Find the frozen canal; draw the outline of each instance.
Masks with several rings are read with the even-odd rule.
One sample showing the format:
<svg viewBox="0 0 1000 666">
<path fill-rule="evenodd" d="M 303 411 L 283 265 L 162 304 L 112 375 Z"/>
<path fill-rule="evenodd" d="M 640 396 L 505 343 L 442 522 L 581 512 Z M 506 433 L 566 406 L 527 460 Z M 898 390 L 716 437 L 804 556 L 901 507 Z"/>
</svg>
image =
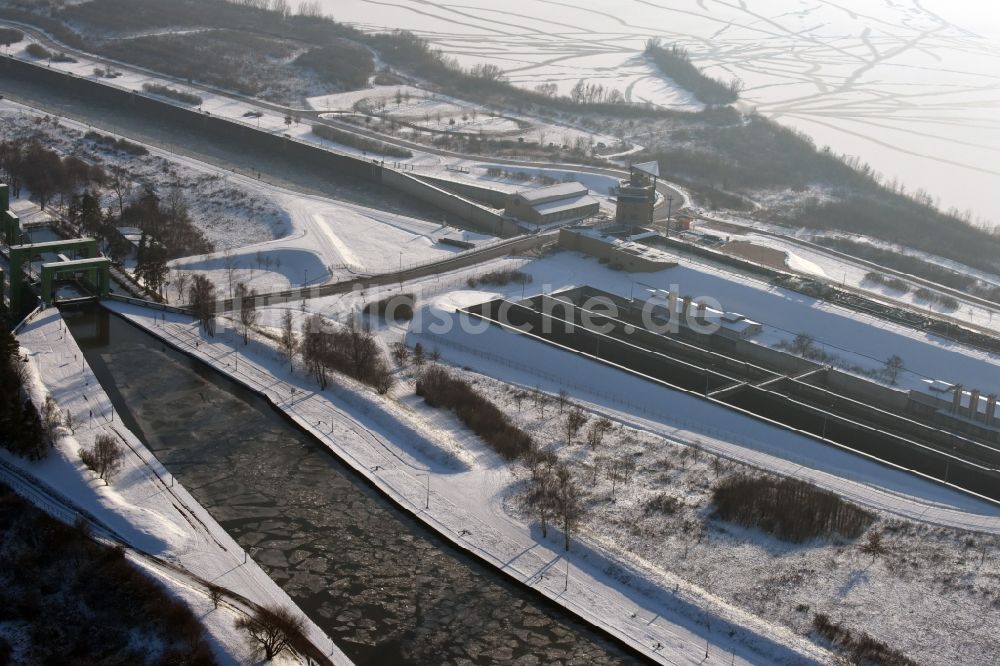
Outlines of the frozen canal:
<svg viewBox="0 0 1000 666">
<path fill-rule="evenodd" d="M 492 571 L 456 551 L 355 478 L 325 449 L 294 427 L 262 399 L 98 307 L 64 313 L 71 331 L 125 421 L 213 516 L 328 635 L 358 664 L 516 663 L 521 664 L 607 664 L 633 661 L 615 645 Z"/>
</svg>

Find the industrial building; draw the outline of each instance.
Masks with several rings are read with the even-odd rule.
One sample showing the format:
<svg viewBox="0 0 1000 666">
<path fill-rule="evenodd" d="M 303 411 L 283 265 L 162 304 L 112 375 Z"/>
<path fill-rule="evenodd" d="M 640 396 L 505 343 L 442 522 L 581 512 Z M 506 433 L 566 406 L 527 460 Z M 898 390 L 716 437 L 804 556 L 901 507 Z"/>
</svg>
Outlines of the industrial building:
<svg viewBox="0 0 1000 666">
<path fill-rule="evenodd" d="M 659 165 L 655 161 L 630 166 L 630 177 L 621 181 L 618 190 L 616 217 L 616 224 L 626 227 L 633 228 L 652 225 L 656 198 L 656 183 L 659 176 Z"/>
<path fill-rule="evenodd" d="M 586 186 L 577 182 L 569 182 L 541 188 L 519 191 L 512 196 L 505 210 L 505 214 L 509 217 L 540 226 L 545 226 L 557 223 L 574 222 L 596 215 L 599 210 L 599 201 L 591 195 Z"/>
</svg>

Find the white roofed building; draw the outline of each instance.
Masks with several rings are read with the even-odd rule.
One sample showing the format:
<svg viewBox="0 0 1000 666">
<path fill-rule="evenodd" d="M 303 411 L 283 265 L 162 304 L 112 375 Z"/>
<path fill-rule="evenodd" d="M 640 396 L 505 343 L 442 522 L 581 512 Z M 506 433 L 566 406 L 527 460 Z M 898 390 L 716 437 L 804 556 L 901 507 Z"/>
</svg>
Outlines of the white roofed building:
<svg viewBox="0 0 1000 666">
<path fill-rule="evenodd" d="M 513 194 L 505 210 L 507 216 L 541 226 L 579 221 L 597 214 L 599 210 L 599 202 L 582 183 L 569 182 L 541 188 L 520 191 Z"/>
</svg>

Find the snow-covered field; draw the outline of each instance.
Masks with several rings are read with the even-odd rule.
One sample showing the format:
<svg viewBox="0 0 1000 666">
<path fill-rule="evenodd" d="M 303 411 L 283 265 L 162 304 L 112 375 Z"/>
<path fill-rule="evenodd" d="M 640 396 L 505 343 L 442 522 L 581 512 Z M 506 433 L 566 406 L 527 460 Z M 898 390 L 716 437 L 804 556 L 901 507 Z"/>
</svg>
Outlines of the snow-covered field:
<svg viewBox="0 0 1000 666">
<path fill-rule="evenodd" d="M 500 65 L 515 83 L 529 87 L 552 81 L 565 93 L 580 79 L 620 89 L 630 99 L 686 108 L 694 106 L 690 97 L 663 80 L 640 56 L 645 40 L 653 36 L 684 45 L 705 73 L 724 80 L 739 78 L 747 85 L 742 96 L 746 106 L 801 130 L 838 153 L 856 155 L 890 178 L 899 178 L 912 191 L 921 187 L 940 199 L 943 207 L 967 208 L 1000 224 L 1000 206 L 993 195 L 998 177 L 995 156 L 1000 147 L 1000 129 L 995 112 L 998 89 L 997 60 L 1000 56 L 1000 14 L 981 0 L 909 0 L 873 3 L 862 0 L 785 0 L 763 3 L 697 0 L 657 3 L 641 1 L 568 3 L 551 0 L 520 0 L 501 7 L 480 0 L 460 6 L 421 0 L 400 0 L 389 15 L 376 0 L 323 0 L 324 9 L 335 18 L 369 30 L 410 29 L 467 66 L 484 63 Z"/>
<path fill-rule="evenodd" d="M 17 337 L 30 361 L 31 397 L 40 406 L 50 394 L 62 410 L 72 413 L 75 425 L 72 432 L 66 431 L 44 462 L 32 463 L 0 451 L 3 460 L 25 470 L 56 493 L 92 515 L 136 549 L 164 559 L 205 580 L 210 580 L 259 604 L 275 603 L 295 608 L 288 596 L 249 558 L 244 564 L 244 552 L 116 417 L 109 399 L 86 363 L 76 342 L 67 330 L 57 310 L 51 309 L 41 312 Z M 243 636 L 234 630 L 235 612 L 226 608 L 214 609 L 206 591 L 169 575 L 166 571 L 143 564 L 155 578 L 190 605 L 204 623 L 220 664 L 244 664 L 251 657 Z M 129 444 L 123 468 L 112 484 L 106 487 L 79 460 L 79 448 L 91 446 L 95 437 L 103 432 Z M 321 631 L 307 620 L 308 636 L 339 664 L 351 663 Z"/>
<path fill-rule="evenodd" d="M 222 293 L 227 294 L 236 283 L 242 281 L 260 292 L 278 290 L 306 284 L 315 285 L 362 274 L 392 271 L 448 257 L 462 249 L 438 242 L 446 236 L 479 244 L 489 242 L 491 237 L 430 222 L 324 198 L 299 194 L 267 186 L 261 186 L 289 215 L 291 234 L 278 240 L 244 246 L 232 252 L 185 258 L 171 262 L 173 269 L 189 273 L 197 272 L 208 276 Z M 176 299 L 178 295 L 172 292 L 169 297 Z"/>
<path fill-rule="evenodd" d="M 991 664 L 994 654 L 990 636 L 1000 628 L 992 619 L 1000 599 L 993 582 L 1000 576 L 1000 538 L 902 520 L 895 512 L 882 512 L 873 530 L 884 532 L 890 555 L 876 561 L 861 553 L 856 542 L 833 538 L 796 545 L 711 518 L 711 488 L 717 479 L 754 470 L 728 456 L 720 459 L 698 444 L 712 437 L 674 431 L 665 436 L 666 428 L 621 415 L 631 410 L 590 400 L 585 390 L 580 397 L 590 423 L 607 416 L 615 425 L 599 447 L 590 449 L 579 434 L 574 445 L 566 446 L 565 420 L 551 394 L 546 394 L 548 404 L 537 405 L 532 394 L 539 378 L 522 372 L 514 386 L 482 374 L 454 369 L 496 404 L 505 404 L 517 423 L 573 468 L 587 487 L 588 514 L 583 531 L 585 540 L 613 553 L 624 566 L 615 573 L 627 581 L 632 566 L 658 572 L 660 588 L 676 585 L 687 591 L 783 625 L 800 634 L 808 634 L 814 613 L 826 613 L 855 631 L 864 631 L 924 664 Z M 631 459 L 637 468 L 633 479 L 613 490 L 607 472 L 610 460 Z M 525 520 L 533 520 L 521 494 L 508 497 L 504 508 Z M 469 365 L 471 356 L 442 346 L 446 360 Z M 511 408 L 515 392 L 527 393 L 519 409 Z M 607 391 L 614 377 L 603 377 L 601 391 Z M 714 414 L 715 424 L 727 421 L 725 413 Z M 519 470 L 522 480 L 531 472 Z"/>
<path fill-rule="evenodd" d="M 617 145 L 617 140 L 608 135 L 585 131 L 572 126 L 521 115 L 506 111 L 500 114 L 493 110 L 459 99 L 408 85 L 376 86 L 366 89 L 313 97 L 307 100 L 310 107 L 317 111 L 328 111 L 334 119 L 341 113 L 355 113 L 361 111 L 412 124 L 433 131 L 482 135 L 515 140 L 519 138 L 545 145 L 550 144 L 572 146 L 579 141 L 589 144 Z"/>
</svg>

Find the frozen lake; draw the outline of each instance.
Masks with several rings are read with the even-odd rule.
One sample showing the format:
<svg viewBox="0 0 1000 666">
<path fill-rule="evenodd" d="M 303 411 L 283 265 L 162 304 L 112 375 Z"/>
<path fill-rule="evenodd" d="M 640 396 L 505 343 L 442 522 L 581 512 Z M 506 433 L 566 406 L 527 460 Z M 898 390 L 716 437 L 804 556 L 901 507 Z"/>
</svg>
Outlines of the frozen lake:
<svg viewBox="0 0 1000 666">
<path fill-rule="evenodd" d="M 982 0 L 773 0 L 750 3 L 737 0 L 515 0 L 503 4 L 490 0 L 471 0 L 458 4 L 425 0 L 322 0 L 329 15 L 370 30 L 402 28 L 417 32 L 466 65 L 489 61 L 504 66 L 513 82 L 530 87 L 553 81 L 565 92 L 580 79 L 617 86 L 631 99 L 691 109 L 698 106 L 690 96 L 665 84 L 640 56 L 646 38 L 656 36 L 686 45 L 699 65 L 716 78 L 744 80 L 746 105 L 798 129 L 839 153 L 858 156 L 891 179 L 898 178 L 910 191 L 921 188 L 931 193 L 944 209 L 954 207 L 1000 225 L 1000 199 L 992 195 L 1000 180 L 1000 8 Z"/>
</svg>

